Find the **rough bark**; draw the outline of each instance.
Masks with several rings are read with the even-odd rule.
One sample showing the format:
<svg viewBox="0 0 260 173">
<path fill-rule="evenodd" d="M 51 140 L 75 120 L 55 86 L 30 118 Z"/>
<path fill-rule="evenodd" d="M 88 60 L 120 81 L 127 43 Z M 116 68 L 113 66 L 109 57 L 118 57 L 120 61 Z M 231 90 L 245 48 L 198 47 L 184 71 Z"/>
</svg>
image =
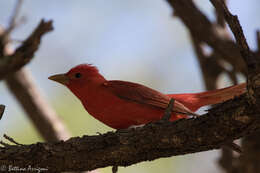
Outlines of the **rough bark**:
<svg viewBox="0 0 260 173">
<path fill-rule="evenodd" d="M 159 158 L 210 150 L 219 148 L 226 143 L 260 130 L 260 121 L 259 114 L 253 105 L 248 104 L 248 97 L 244 95 L 240 97 L 222 104 L 212 110 L 207 114 L 195 119 L 181 120 L 177 122 L 169 123 L 150 124 L 141 128 L 117 131 L 116 133 L 110 132 L 102 135 L 77 137 L 64 142 L 52 143 L 40 143 L 29 145 L 4 147 L 0 149 L 0 165 L 15 165 L 19 166 L 30 165 L 34 167 L 42 167 L 47 168 L 53 172 L 60 171 L 92 170 L 97 168 L 116 165 L 119 166 L 126 166 L 143 161 L 153 160 Z"/>
<path fill-rule="evenodd" d="M 259 104 L 259 93 L 257 92 L 259 87 L 257 83 L 260 70 L 259 67 L 259 62 L 260 57 L 259 52 L 259 35 L 257 32 L 258 49 L 256 52 L 252 52 L 249 47 L 240 24 L 237 16 L 231 14 L 225 4 L 222 0 L 210 0 L 215 2 L 223 11 L 224 16 L 232 31 L 234 35 L 242 56 L 247 65 L 248 69 L 249 96 L 250 98 L 251 104 Z M 242 145 L 244 152 L 244 154 L 238 158 L 233 158 L 233 163 L 231 169 L 227 172 L 234 173 L 251 173 L 260 172 L 259 159 L 260 154 L 259 150 L 260 142 L 259 136 L 259 132 L 246 137 L 242 141 Z M 255 109 L 259 109 L 259 107 Z"/>
</svg>

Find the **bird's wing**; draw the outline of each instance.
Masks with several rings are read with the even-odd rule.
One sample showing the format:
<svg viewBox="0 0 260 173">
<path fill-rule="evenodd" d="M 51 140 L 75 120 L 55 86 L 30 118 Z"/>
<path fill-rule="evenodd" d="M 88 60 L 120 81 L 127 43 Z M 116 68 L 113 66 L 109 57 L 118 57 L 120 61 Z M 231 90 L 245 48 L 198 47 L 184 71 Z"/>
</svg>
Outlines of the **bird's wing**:
<svg viewBox="0 0 260 173">
<path fill-rule="evenodd" d="M 102 85 L 108 89 L 117 96 L 122 99 L 128 100 L 136 102 L 143 104 L 154 106 L 162 109 L 166 109 L 168 105 L 171 98 L 170 97 L 159 92 L 155 90 L 140 84 L 129 82 L 123 81 L 114 80 L 110 81 L 107 81 Z M 177 100 L 174 101 L 173 112 L 190 115 L 197 116 L 197 114 L 196 114 L 190 110 L 185 106 Z"/>
</svg>

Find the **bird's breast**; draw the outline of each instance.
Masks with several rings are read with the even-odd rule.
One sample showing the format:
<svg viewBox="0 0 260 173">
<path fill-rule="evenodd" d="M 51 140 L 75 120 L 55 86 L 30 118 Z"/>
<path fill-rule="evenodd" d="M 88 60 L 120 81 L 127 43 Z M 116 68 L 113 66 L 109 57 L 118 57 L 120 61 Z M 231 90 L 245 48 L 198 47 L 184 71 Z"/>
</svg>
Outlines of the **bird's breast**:
<svg viewBox="0 0 260 173">
<path fill-rule="evenodd" d="M 120 129 L 127 128 L 134 125 L 138 125 L 145 124 L 155 121 L 160 120 L 164 113 L 164 109 L 163 109 L 149 105 L 143 104 L 126 99 L 120 98 L 112 93 L 100 90 L 93 91 L 82 99 L 81 100 L 84 106 L 88 113 L 100 121 L 109 126 L 116 129 Z M 174 116 L 172 120 L 176 120 L 176 116 Z"/>
</svg>

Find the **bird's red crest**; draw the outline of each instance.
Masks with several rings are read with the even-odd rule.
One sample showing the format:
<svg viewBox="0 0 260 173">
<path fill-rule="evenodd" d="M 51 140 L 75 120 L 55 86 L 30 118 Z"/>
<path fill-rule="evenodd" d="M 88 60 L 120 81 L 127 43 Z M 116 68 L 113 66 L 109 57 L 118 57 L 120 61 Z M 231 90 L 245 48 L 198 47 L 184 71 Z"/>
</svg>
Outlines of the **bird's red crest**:
<svg viewBox="0 0 260 173">
<path fill-rule="evenodd" d="M 66 74 L 69 74 L 77 72 L 86 72 L 90 74 L 94 74 L 98 73 L 98 69 L 94 66 L 91 64 L 82 64 L 78 65 L 69 70 L 70 71 Z"/>
</svg>

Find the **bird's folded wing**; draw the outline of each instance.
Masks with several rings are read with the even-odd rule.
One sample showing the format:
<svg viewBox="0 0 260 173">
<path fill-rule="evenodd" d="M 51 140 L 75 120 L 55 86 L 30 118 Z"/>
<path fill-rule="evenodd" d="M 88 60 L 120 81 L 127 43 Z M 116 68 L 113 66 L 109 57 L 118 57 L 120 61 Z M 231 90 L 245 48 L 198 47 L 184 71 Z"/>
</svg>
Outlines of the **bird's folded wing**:
<svg viewBox="0 0 260 173">
<path fill-rule="evenodd" d="M 146 86 L 135 83 L 123 81 L 111 80 L 113 81 L 107 81 L 102 85 L 108 89 L 117 96 L 122 99 L 123 99 L 140 103 L 140 104 L 144 104 L 154 106 L 162 109 L 166 109 L 169 103 L 170 99 L 170 97 L 159 92 Z M 181 114 L 185 114 L 189 115 L 198 116 L 177 100 L 174 100 L 173 112 Z"/>
</svg>

